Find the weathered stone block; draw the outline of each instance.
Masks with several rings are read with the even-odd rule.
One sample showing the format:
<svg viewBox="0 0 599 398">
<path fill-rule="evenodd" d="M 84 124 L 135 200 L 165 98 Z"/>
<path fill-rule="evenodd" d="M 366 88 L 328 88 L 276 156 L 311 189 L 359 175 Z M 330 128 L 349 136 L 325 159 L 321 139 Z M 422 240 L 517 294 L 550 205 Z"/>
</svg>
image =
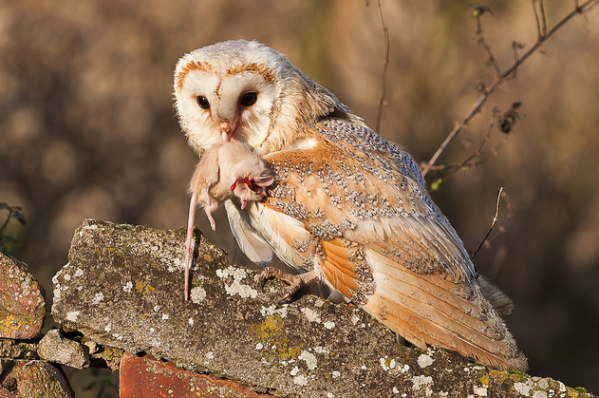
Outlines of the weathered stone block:
<svg viewBox="0 0 599 398">
<path fill-rule="evenodd" d="M 37 352 L 37 348 L 38 344 L 35 342 L 23 341 L 19 341 L 11 339 L 0 339 L 0 358 L 25 359 L 31 360 L 32 359 L 39 359 Z"/>
<path fill-rule="evenodd" d="M 39 343 L 38 349 L 38 353 L 41 359 L 78 369 L 82 369 L 89 366 L 89 350 L 87 346 L 85 347 L 75 341 L 63 338 L 59 330 L 53 328 L 43 337 Z"/>
<path fill-rule="evenodd" d="M 86 337 L 104 346 L 119 348 L 131 353 L 144 353 L 170 361 L 182 368 L 236 381 L 250 387 L 253 391 L 283 397 L 371 397 L 486 396 L 517 397 L 539 395 L 564 397 L 575 391 L 554 380 L 535 378 L 523 374 L 496 371 L 473 363 L 455 353 L 443 350 L 415 350 L 398 343 L 394 334 L 360 309 L 344 304 L 336 305 L 312 295 L 307 295 L 288 304 L 276 305 L 284 287 L 280 281 L 267 283 L 266 295 L 258 286 L 258 273 L 229 265 L 225 254 L 197 234 L 195 260 L 191 282 L 191 300 L 186 302 L 183 296 L 185 229 L 162 231 L 87 220 L 75 233 L 69 255 L 69 262 L 54 278 L 54 304 L 52 310 L 55 320 L 65 328 L 79 331 Z"/>
<path fill-rule="evenodd" d="M 2 369 L 2 382 L 0 386 L 0 397 L 54 398 L 74 398 L 74 394 L 64 374 L 61 369 L 50 363 L 43 361 L 35 361 L 16 360 L 12 361 L 4 361 Z"/>
<path fill-rule="evenodd" d="M 34 277 L 8 256 L 0 252 L 0 337 L 16 339 L 34 339 L 40 336 L 45 314 L 45 297 L 44 290 Z"/>
</svg>

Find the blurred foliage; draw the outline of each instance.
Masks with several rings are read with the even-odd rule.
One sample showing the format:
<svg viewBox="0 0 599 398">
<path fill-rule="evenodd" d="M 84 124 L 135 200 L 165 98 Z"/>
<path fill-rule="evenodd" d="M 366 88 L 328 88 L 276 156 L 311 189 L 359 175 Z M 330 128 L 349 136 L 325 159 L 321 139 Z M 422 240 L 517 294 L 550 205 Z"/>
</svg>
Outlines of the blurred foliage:
<svg viewBox="0 0 599 398">
<path fill-rule="evenodd" d="M 52 295 L 51 278 L 66 262 L 72 233 L 85 217 L 169 229 L 185 225 L 188 206 L 186 187 L 197 160 L 180 130 L 172 108 L 172 76 L 177 59 L 190 50 L 227 39 L 256 39 L 288 55 L 296 66 L 330 90 L 374 127 L 386 50 L 378 7 L 374 2 L 337 0 L 178 1 L 66 0 L 58 4 L 49 0 L 0 1 L 0 197 L 8 203 L 20 203 L 29 221 L 20 234 L 23 244 L 12 249 Z M 509 121 L 510 134 L 491 133 L 483 149 L 486 161 L 458 172 L 432 195 L 460 234 L 470 252 L 481 242 L 493 217 L 498 187 L 504 186 L 511 202 L 510 218 L 500 215 L 499 226 L 477 256 L 477 268 L 513 298 L 517 309 L 505 320 L 530 361 L 531 372 L 599 392 L 599 234 L 599 111 L 599 45 L 599 9 L 569 22 L 518 70 L 517 77 L 498 89 L 467 129 L 455 139 L 438 164 L 460 164 L 474 152 L 501 114 Z M 478 42 L 476 21 L 469 0 L 409 2 L 381 0 L 391 45 L 380 133 L 408 148 L 419 162 L 427 161 L 480 95 L 476 89 L 492 83 L 496 71 L 487 65 L 488 55 Z M 517 50 L 526 51 L 538 37 L 531 1 L 488 0 L 484 5 L 494 12 L 480 18 L 486 41 L 501 69 L 511 65 Z M 197 221 L 208 238 L 229 251 L 234 262 L 247 264 L 229 233 L 225 233 L 226 219 L 222 210 L 217 213 L 218 234 L 212 232 L 205 219 Z M 548 1 L 545 8 L 548 28 L 573 8 L 573 2 Z M 507 114 L 516 100 L 525 104 L 527 118 Z M 429 184 L 440 177 L 430 172 Z"/>
<path fill-rule="evenodd" d="M 118 384 L 115 384 L 113 380 L 112 374 L 110 371 L 103 369 L 92 369 L 92 380 L 84 387 L 83 391 L 91 391 L 95 392 L 95 398 L 110 398 L 118 396 Z"/>
<path fill-rule="evenodd" d="M 0 201 L 0 210 L 6 210 L 7 212 L 6 218 L 0 227 L 0 251 L 8 255 L 12 254 L 14 245 L 20 245 L 20 240 L 17 235 L 7 230 L 9 223 L 13 219 L 17 221 L 22 225 L 26 224 L 25 217 L 22 212 L 22 208 L 18 206 L 10 206 L 6 203 Z"/>
<path fill-rule="evenodd" d="M 522 104 L 521 102 L 514 102 L 508 110 L 499 117 L 499 126 L 500 131 L 506 134 L 510 133 L 514 129 L 516 121 L 523 118 L 524 114 L 520 113 L 518 110 Z"/>
<path fill-rule="evenodd" d="M 108 369 L 94 368 L 90 368 L 79 370 L 71 368 L 63 367 L 73 389 L 76 393 L 76 397 L 97 398 L 115 398 L 119 397 L 118 387 L 119 383 L 118 372 L 113 372 Z"/>
<path fill-rule="evenodd" d="M 475 18 L 481 16 L 486 13 L 489 13 L 490 15 L 494 15 L 494 14 L 490 8 L 490 7 L 482 5 L 476 4 L 477 5 L 473 5 L 469 6 L 474 9 L 473 10 L 471 16 L 471 17 Z"/>
</svg>

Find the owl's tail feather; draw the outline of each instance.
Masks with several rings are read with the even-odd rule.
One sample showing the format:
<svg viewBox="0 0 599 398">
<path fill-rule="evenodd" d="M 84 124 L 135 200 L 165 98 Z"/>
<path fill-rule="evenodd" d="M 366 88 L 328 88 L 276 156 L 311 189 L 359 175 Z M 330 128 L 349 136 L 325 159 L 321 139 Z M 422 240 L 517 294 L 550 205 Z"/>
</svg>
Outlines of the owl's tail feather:
<svg viewBox="0 0 599 398">
<path fill-rule="evenodd" d="M 514 340 L 504 323 L 490 303 L 485 299 L 475 282 L 469 285 L 463 283 L 457 284 L 439 274 L 420 275 L 369 249 L 366 253 L 367 262 L 372 269 L 376 288 L 374 294 L 367 296 L 368 302 L 362 307 L 368 312 L 390 328 L 417 346 L 423 348 L 428 344 L 449 349 L 498 369 L 526 371 L 528 361 L 518 349 Z"/>
</svg>

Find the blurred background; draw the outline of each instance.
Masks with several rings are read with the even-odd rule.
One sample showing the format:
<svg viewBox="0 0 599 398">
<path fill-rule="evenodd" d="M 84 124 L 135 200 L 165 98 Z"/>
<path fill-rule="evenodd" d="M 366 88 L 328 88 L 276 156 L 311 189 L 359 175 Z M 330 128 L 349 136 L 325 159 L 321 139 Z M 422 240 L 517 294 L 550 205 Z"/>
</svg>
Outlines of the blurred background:
<svg viewBox="0 0 599 398">
<path fill-rule="evenodd" d="M 228 39 L 256 39 L 288 55 L 296 66 L 328 88 L 374 128 L 385 55 L 384 37 L 377 1 L 315 0 L 203 1 L 65 0 L 61 2 L 34 0 L 0 0 L 0 202 L 21 206 L 28 222 L 24 227 L 13 221 L 9 228 L 22 239 L 12 254 L 25 262 L 46 288 L 49 306 L 52 298 L 51 277 L 66 263 L 71 236 L 86 217 L 172 230 L 186 224 L 189 198 L 185 190 L 197 159 L 180 131 L 172 105 L 172 76 L 177 59 L 190 50 Z M 440 164 L 460 163 L 476 150 L 489 130 L 495 106 L 503 114 L 516 100 L 523 103 L 517 111 L 525 115 L 508 135 L 500 132 L 495 124 L 482 152 L 490 158 L 477 167 L 454 174 L 431 195 L 457 229 L 470 252 L 474 251 L 490 227 L 500 186 L 508 193 L 500 207 L 498 226 L 476 259 L 477 269 L 501 287 L 515 301 L 516 309 L 506 320 L 520 347 L 529 358 L 531 375 L 546 376 L 599 393 L 599 117 L 599 8 L 569 22 L 517 71 L 517 77 L 500 86 L 466 131 L 455 139 L 440 160 Z M 495 73 L 477 38 L 470 0 L 414 2 L 381 0 L 390 38 L 390 60 L 380 134 L 408 148 L 419 162 L 427 161 L 478 98 L 477 83 L 491 84 Z M 536 41 L 536 24 L 531 1 L 486 0 L 495 15 L 483 15 L 484 35 L 503 70 L 513 62 L 512 41 L 524 44 L 523 52 Z M 199 225 L 211 240 L 229 251 L 236 264 L 246 264 L 223 220 L 217 219 L 218 232 L 213 234 L 202 216 Z M 574 2 L 547 0 L 545 6 L 550 28 L 574 7 Z M 100 396 L 99 384 L 84 392 L 80 381 L 71 379 L 80 396 Z M 439 176 L 430 173 L 429 183 Z"/>
</svg>

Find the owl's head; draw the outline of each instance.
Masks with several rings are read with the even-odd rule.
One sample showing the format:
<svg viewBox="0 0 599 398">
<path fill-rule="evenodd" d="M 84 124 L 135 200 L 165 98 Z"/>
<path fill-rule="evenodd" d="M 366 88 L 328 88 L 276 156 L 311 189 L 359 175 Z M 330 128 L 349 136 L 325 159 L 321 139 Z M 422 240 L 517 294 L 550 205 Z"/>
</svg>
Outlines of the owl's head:
<svg viewBox="0 0 599 398">
<path fill-rule="evenodd" d="M 223 42 L 192 51 L 180 59 L 176 67 L 174 83 L 176 106 L 181 126 L 194 150 L 199 153 L 226 140 L 234 139 L 246 142 L 259 152 L 265 153 L 285 148 L 323 117 L 332 114 L 350 114 L 349 109 L 339 102 L 333 94 L 307 77 L 289 62 L 284 55 L 260 43 L 241 40 Z"/>
</svg>

